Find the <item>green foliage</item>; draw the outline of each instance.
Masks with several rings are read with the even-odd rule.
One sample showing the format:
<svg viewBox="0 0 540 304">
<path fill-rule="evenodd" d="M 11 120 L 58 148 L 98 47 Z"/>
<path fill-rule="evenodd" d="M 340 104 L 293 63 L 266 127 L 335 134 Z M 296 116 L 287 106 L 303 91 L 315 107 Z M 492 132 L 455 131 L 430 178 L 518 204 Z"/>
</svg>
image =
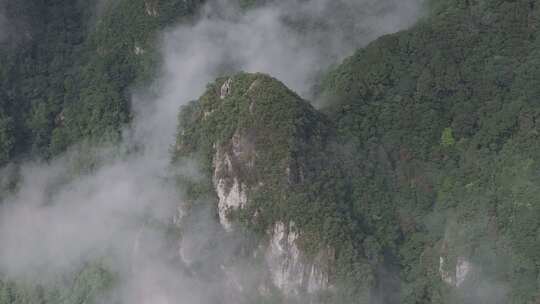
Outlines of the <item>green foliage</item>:
<svg viewBox="0 0 540 304">
<path fill-rule="evenodd" d="M 333 132 L 333 127 L 326 117 L 317 111 L 278 81 L 262 74 L 247 74 L 241 73 L 229 78 L 221 78 L 209 85 L 205 94 L 196 102 L 192 102 L 180 111 L 180 121 L 174 158 L 179 161 L 187 157 L 195 157 L 201 162 L 206 178 L 199 182 L 199 186 L 181 181 L 187 188 L 194 205 L 208 197 L 208 192 L 194 191 L 190 189 L 204 189 L 214 192 L 211 180 L 214 171 L 216 153 L 230 152 L 234 145 L 241 145 L 243 160 L 231 159 L 232 163 L 243 162 L 234 169 L 235 178 L 252 189 L 249 194 L 250 202 L 247 207 L 229 215 L 250 231 L 257 233 L 259 237 L 266 238 L 268 230 L 277 222 L 294 222 L 294 229 L 300 232 L 299 244 L 306 255 L 312 257 L 328 246 L 335 249 L 335 270 L 336 281 L 342 290 L 353 298 L 359 290 L 365 291 L 371 283 L 371 270 L 356 244 L 361 242 L 365 235 L 361 230 L 359 220 L 353 219 L 347 214 L 350 207 L 350 190 L 338 161 L 333 155 L 332 144 L 328 141 Z M 220 98 L 221 88 L 230 83 L 230 88 L 226 97 Z M 376 242 L 371 243 L 378 249 Z"/>
<path fill-rule="evenodd" d="M 101 264 L 96 262 L 86 265 L 79 273 L 61 278 L 50 278 L 43 284 L 35 284 L 35 282 L 28 282 L 21 280 L 15 281 L 11 280 L 7 281 L 0 280 L 0 304 L 85 304 L 104 303 L 112 300 L 109 293 L 115 285 L 115 277 Z"/>
<path fill-rule="evenodd" d="M 481 281 L 508 287 L 509 293 L 499 295 L 499 301 L 511 303 L 532 303 L 538 296 L 539 269 L 537 240 L 539 220 L 535 176 L 538 151 L 536 118 L 539 114 L 536 106 L 540 93 L 534 79 L 540 76 L 537 32 L 535 28 L 539 8 L 526 1 L 449 1 L 432 4 L 433 15 L 409 30 L 380 38 L 345 61 L 328 74 L 322 84 L 322 98 L 330 99 L 323 111 L 327 117 L 316 114 L 321 120 L 330 121 L 321 126 L 309 128 L 325 135 L 317 148 L 322 154 L 313 153 L 303 147 L 299 149 L 275 138 L 294 140 L 302 137 L 286 128 L 292 120 L 283 107 L 266 107 L 258 120 L 250 120 L 246 110 L 251 99 L 238 95 L 222 101 L 216 95 L 225 79 L 218 80 L 200 100 L 182 111 L 178 153 L 201 155 L 209 177 L 212 173 L 213 143 L 226 143 L 238 129 L 263 127 L 270 134 L 261 145 L 269 156 L 261 159 L 263 168 L 257 169 L 272 186 L 252 193 L 250 205 L 237 216 L 246 225 L 263 234 L 276 221 L 294 221 L 300 231 L 303 251 L 313 253 L 326 244 L 337 247 L 334 278 L 343 287 L 336 296 L 351 300 L 368 293 L 387 302 L 418 303 L 488 302 L 475 293 Z M 470 288 L 458 292 L 443 282 L 439 273 L 439 258 L 444 256 L 454 267 L 458 257 L 464 257 L 475 265 L 477 281 L 468 281 Z M 296 150 L 315 170 L 304 186 L 294 187 L 277 182 L 283 168 L 281 162 Z M 251 100 L 265 99 L 280 91 L 274 88 Z M 234 81 L 245 87 L 241 77 Z M 253 221 L 255 209 L 258 213 L 257 221 Z"/>
<path fill-rule="evenodd" d="M 141 85 L 150 80 L 159 64 L 156 32 L 174 22 L 181 21 L 192 15 L 201 1 L 167 0 L 163 1 L 143 0 L 96 1 L 63 1 L 19 1 L 6 3 L 6 15 L 16 19 L 11 26 L 12 35 L 0 44 L 0 110 L 5 125 L 5 118 L 16 132 L 11 132 L 9 141 L 4 141 L 0 160 L 27 153 L 42 157 L 49 157 L 63 151 L 69 146 L 83 139 L 99 140 L 103 136 L 118 139 L 121 127 L 130 121 L 131 115 L 129 106 L 130 88 Z"/>
<path fill-rule="evenodd" d="M 254 168 L 235 173 L 254 190 L 248 207 L 230 215 L 245 227 L 263 236 L 275 222 L 294 222 L 301 236 L 300 247 L 311 257 L 326 246 L 335 249 L 331 277 L 338 292 L 321 296 L 331 303 L 367 302 L 374 299 L 387 303 L 536 303 L 540 298 L 540 179 L 540 133 L 538 101 L 540 97 L 540 5 L 528 0 L 431 0 L 427 6 L 431 14 L 409 30 L 382 37 L 345 60 L 326 75 L 321 85 L 321 98 L 328 99 L 328 107 L 318 112 L 276 80 L 262 74 L 239 74 L 232 77 L 232 89 L 224 100 L 218 95 L 227 78 L 219 78 L 200 99 L 182 108 L 174 159 L 179 162 L 190 156 L 200 162 L 204 175 L 202 179 L 178 178 L 191 203 L 216 202 L 212 183 L 213 159 L 217 149 L 231 150 L 234 136 L 249 138 L 258 149 Z M 8 15 L 22 16 L 10 25 L 15 31 L 29 35 L 13 35 L 0 48 L 0 165 L 26 152 L 48 157 L 83 139 L 115 141 L 119 136 L 121 127 L 130 121 L 129 88 L 149 81 L 160 62 L 156 53 L 156 31 L 193 13 L 200 1 L 121 0 L 108 3 L 98 15 L 89 13 L 95 3 L 82 1 L 12 1 L 7 4 Z M 113 284 L 115 279 L 100 266 L 90 266 L 65 285 L 52 288 L 5 280 L 0 282 L 0 303 L 89 303 Z M 465 288 L 456 289 L 443 282 L 439 270 L 441 256 L 446 259 L 452 272 L 458 258 L 465 258 L 476 267 Z M 275 294 L 253 302 L 279 303 L 284 300 Z M 476 291 L 508 290 L 494 299 Z M 255 6 L 265 1 L 238 1 L 243 9 Z"/>
<path fill-rule="evenodd" d="M 454 145 L 455 144 L 455 140 L 453 136 L 453 132 L 451 128 L 445 128 L 442 133 L 441 140 L 441 145 L 444 147 L 450 147 Z"/>
<path fill-rule="evenodd" d="M 0 165 L 5 163 L 10 159 L 13 147 L 14 141 L 14 135 L 13 122 L 11 118 L 3 116 L 0 111 Z"/>
<path fill-rule="evenodd" d="M 457 1 L 431 1 L 433 14 L 409 30 L 381 38 L 346 60 L 329 74 L 323 84 L 323 95 L 332 100 L 325 111 L 336 123 L 341 142 L 353 145 L 350 161 L 355 194 L 358 216 L 379 219 L 367 223 L 376 240 L 399 256 L 402 303 L 476 303 L 488 301 L 474 294 L 474 281 L 468 282 L 472 287 L 462 295 L 457 295 L 442 283 L 437 272 L 439 255 L 455 260 L 458 255 L 470 259 L 477 269 L 480 280 L 503 286 L 511 291 L 495 300 L 507 303 L 532 303 L 538 299 L 540 270 L 535 238 L 538 234 L 538 198 L 534 173 L 537 160 L 537 102 L 540 95 L 532 77 L 539 77 L 538 34 L 539 7 L 529 1 Z"/>
</svg>

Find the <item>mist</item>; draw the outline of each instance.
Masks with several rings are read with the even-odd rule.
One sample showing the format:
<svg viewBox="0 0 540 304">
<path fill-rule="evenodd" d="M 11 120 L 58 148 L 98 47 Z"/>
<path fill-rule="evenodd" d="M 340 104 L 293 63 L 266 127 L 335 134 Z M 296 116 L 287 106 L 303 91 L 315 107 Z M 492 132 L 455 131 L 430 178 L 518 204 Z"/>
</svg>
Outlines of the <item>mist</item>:
<svg viewBox="0 0 540 304">
<path fill-rule="evenodd" d="M 54 160 L 47 162 L 29 162 L 19 165 L 15 174 L 18 181 L 16 189 L 3 200 L 0 211 L 0 271 L 11 277 L 44 280 L 59 273 L 69 273 L 81 268 L 86 262 L 108 256 L 121 281 L 117 295 L 123 302 L 162 303 L 212 303 L 219 294 L 209 294 L 207 284 L 187 274 L 184 263 L 178 261 L 178 244 L 171 244 L 165 228 L 180 220 L 183 208 L 182 191 L 173 180 L 178 173 L 198 179 L 197 164 L 192 162 L 188 167 L 172 168 L 170 162 L 170 147 L 174 142 L 178 110 L 184 104 L 202 94 L 207 83 L 224 74 L 241 71 L 269 73 L 306 98 L 311 97 L 313 85 L 321 72 L 377 37 L 409 27 L 420 16 L 422 0 L 389 0 L 385 1 L 335 0 L 282 1 L 243 11 L 231 1 L 210 1 L 203 9 L 197 21 L 190 25 L 180 25 L 161 34 L 163 69 L 157 80 L 149 88 L 139 88 L 132 98 L 134 122 L 125 129 L 122 141 L 112 146 L 94 148 L 76 147 Z M 197 257 L 203 244 L 220 232 L 212 208 L 207 208 L 197 216 L 198 229 L 189 229 L 183 234 L 186 240 L 183 251 Z M 77 170 L 79 161 L 89 158 L 96 160 L 95 168 L 81 172 Z M 15 173 L 8 169 L 2 171 L 2 180 Z M 228 252 L 230 246 L 216 246 L 217 250 Z M 2 37 L 2 17 L 0 9 L 0 42 Z M 205 255 L 209 260 L 222 254 Z"/>
</svg>

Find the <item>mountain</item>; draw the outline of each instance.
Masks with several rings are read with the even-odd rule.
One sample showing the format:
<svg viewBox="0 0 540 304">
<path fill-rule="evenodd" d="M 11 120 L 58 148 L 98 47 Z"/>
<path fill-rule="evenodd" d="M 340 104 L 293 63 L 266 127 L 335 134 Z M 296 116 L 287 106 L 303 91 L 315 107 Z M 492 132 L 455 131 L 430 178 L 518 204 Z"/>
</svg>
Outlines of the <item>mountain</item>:
<svg viewBox="0 0 540 304">
<path fill-rule="evenodd" d="M 354 145 L 356 172 L 363 172 L 357 179 L 358 194 L 369 192 L 368 197 L 357 200 L 356 204 L 360 214 L 373 214 L 371 225 L 377 231 L 384 231 L 376 237 L 382 247 L 389 247 L 400 260 L 403 297 L 412 303 L 424 299 L 445 298 L 447 286 L 465 286 L 463 293 L 450 290 L 452 302 L 470 302 L 533 303 L 538 297 L 538 219 L 539 205 L 534 202 L 537 140 L 535 119 L 537 91 L 534 79 L 538 73 L 538 6 L 532 1 L 462 1 L 434 3 L 434 13 L 411 29 L 398 34 L 384 37 L 347 59 L 328 76 L 322 92 L 332 100 L 326 110 L 336 123 L 341 142 Z M 442 288 L 433 288 L 433 281 L 442 278 Z"/>
<path fill-rule="evenodd" d="M 169 288 L 182 290 L 164 302 L 215 303 L 532 303 L 540 302 L 540 184 L 538 180 L 540 140 L 537 125 L 540 75 L 539 4 L 529 0 L 431 0 L 424 3 L 425 14 L 412 27 L 392 34 L 385 34 L 331 67 L 321 64 L 307 100 L 276 78 L 264 73 L 229 72 L 232 68 L 219 66 L 221 76 L 209 84 L 197 99 L 181 106 L 175 140 L 171 138 L 169 169 L 174 177 L 158 177 L 179 192 L 170 222 L 156 220 L 149 210 L 158 209 L 160 195 L 141 211 L 133 248 L 134 264 L 168 274 L 164 276 L 143 272 L 143 281 L 152 291 Z M 19 39 L 17 47 L 0 49 L 0 77 L 3 90 L 0 94 L 0 160 L 6 162 L 32 156 L 53 157 L 80 141 L 122 140 L 122 131 L 134 114 L 129 105 L 129 88 L 147 83 L 161 64 L 153 44 L 158 30 L 176 21 L 186 22 L 198 13 L 207 18 L 227 12 L 199 11 L 199 1 L 110 1 L 92 16 L 81 2 L 62 11 L 79 25 L 62 36 L 54 25 L 60 18 L 56 7 L 39 3 L 2 4 L 8 20 L 19 10 L 41 16 L 22 23 L 32 33 Z M 115 292 L 122 283 L 122 275 L 114 275 L 118 265 L 101 256 L 61 279 L 39 283 L 0 276 L 0 303 L 121 303 L 125 300 Z M 240 14 L 280 5 L 270 1 L 240 1 Z M 140 154 L 128 167 L 146 162 L 145 148 L 136 143 L 120 159 Z M 302 20 L 296 23 L 285 17 L 291 31 L 307 32 L 323 25 Z M 49 36 L 58 35 L 67 40 L 76 33 L 80 37 L 66 47 Z M 16 177 L 3 192 L 18 192 Z M 323 1 L 305 2 L 316 12 Z M 114 166 L 105 161 L 95 165 L 96 177 L 101 167 Z M 142 287 L 140 302 L 162 302 L 148 299 Z M 54 65 L 56 56 L 64 57 L 61 68 Z M 165 267 L 154 267 L 155 260 L 166 260 Z M 29 67 L 39 69 L 40 63 L 46 66 L 28 76 Z M 153 246 L 163 233 L 165 245 Z M 231 67 L 238 63 L 230 53 Z M 63 96 L 63 103 L 50 96 Z M 347 8 L 348 0 L 338 1 Z"/>
<path fill-rule="evenodd" d="M 228 78 L 218 79 L 199 100 L 183 108 L 181 115 L 176 147 L 175 158 L 180 164 L 183 159 L 200 159 L 206 178 L 186 188 L 209 189 L 216 194 L 210 204 L 216 207 L 217 218 L 225 230 L 231 233 L 247 230 L 255 233 L 260 242 L 246 241 L 248 248 L 239 261 L 243 262 L 262 255 L 268 271 L 266 279 L 288 295 L 316 294 L 329 289 L 334 283 L 335 272 L 346 272 L 351 269 L 338 269 L 336 262 L 350 258 L 349 253 L 335 250 L 347 246 L 350 251 L 354 245 L 355 237 L 353 231 L 343 230 L 339 225 L 348 224 L 343 209 L 348 207 L 339 188 L 343 172 L 341 166 L 332 157 L 332 125 L 324 116 L 277 80 L 263 74 L 238 74 Z M 209 202 L 201 197 L 207 196 L 209 191 L 188 190 L 193 205 Z M 263 281 L 258 288 L 268 289 Z"/>
</svg>

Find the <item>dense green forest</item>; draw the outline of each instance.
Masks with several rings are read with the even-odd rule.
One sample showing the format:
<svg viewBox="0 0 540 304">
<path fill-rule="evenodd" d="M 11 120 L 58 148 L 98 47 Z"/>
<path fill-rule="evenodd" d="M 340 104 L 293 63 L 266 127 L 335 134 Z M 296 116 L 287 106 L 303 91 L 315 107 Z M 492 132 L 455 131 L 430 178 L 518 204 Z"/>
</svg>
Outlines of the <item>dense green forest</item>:
<svg viewBox="0 0 540 304">
<path fill-rule="evenodd" d="M 3 7 L 4 15 L 9 17 L 8 37 L 0 42 L 0 132 L 1 144 L 0 163 L 30 155 L 47 158 L 56 155 L 83 138 L 117 138 L 121 127 L 130 121 L 129 89 L 150 80 L 159 65 L 157 53 L 158 38 L 157 31 L 188 18 L 200 4 L 199 1 L 42 1 L 4 1 Z"/>
<path fill-rule="evenodd" d="M 243 167 L 235 174 L 252 189 L 250 205 L 228 215 L 243 229 L 263 240 L 274 223 L 293 221 L 300 234 L 300 249 L 313 259 L 322 248 L 332 248 L 336 253 L 327 262 L 335 289 L 317 295 L 317 301 L 328 303 L 496 303 L 534 304 L 540 302 L 540 128 L 536 121 L 540 115 L 540 3 L 532 0 L 431 0 L 426 2 L 426 14 L 410 29 L 383 36 L 323 73 L 315 86 L 315 103 L 325 105 L 317 109 L 275 79 L 263 74 L 241 73 L 216 79 L 198 99 L 181 108 L 173 164 L 196 159 L 204 178 L 178 180 L 192 206 L 218 202 L 212 184 L 216 151 L 233 149 L 230 142 L 239 137 L 248 137 L 258 153 L 242 156 L 247 164 L 256 157 L 255 167 Z M 118 140 L 122 128 L 131 122 L 130 89 L 152 80 L 160 66 L 157 33 L 169 25 L 190 21 L 203 1 L 137 0 L 99 3 L 80 1 L 41 1 L 0 2 L 10 23 L 6 39 L 0 41 L 0 165 L 27 158 L 52 158 L 80 141 Z M 0 275 L 0 303 L 94 303 L 94 297 L 106 295 L 115 283 L 115 276 L 99 262 L 56 282 L 15 282 Z M 275 303 L 288 301 L 274 295 L 258 298 L 248 303 Z M 460 281 L 455 265 L 466 265 L 473 274 Z M 270 1 L 240 1 L 245 10 Z M 229 80 L 233 87 L 223 99 L 220 92 Z"/>
<path fill-rule="evenodd" d="M 353 203 L 358 216 L 370 215 L 366 220 L 381 247 L 386 248 L 396 257 L 400 272 L 403 302 L 440 301 L 445 298 L 444 289 L 434 288 L 427 265 L 440 262 L 430 257 L 437 250 L 447 251 L 448 257 L 467 256 L 480 268 L 483 281 L 493 285 L 493 295 L 506 287 L 508 298 L 483 300 L 492 303 L 535 303 L 539 298 L 540 206 L 537 201 L 538 143 L 536 119 L 538 108 L 539 42 L 538 38 L 539 6 L 533 1 L 440 1 L 434 4 L 434 15 L 422 21 L 411 30 L 381 38 L 364 50 L 359 51 L 329 74 L 324 84 L 325 94 L 335 102 L 324 111 L 336 122 L 340 139 L 344 144 L 351 145 L 354 153 L 348 160 L 357 168 L 351 179 L 358 197 L 364 197 Z M 451 295 L 453 302 L 482 302 L 473 294 Z"/>
</svg>

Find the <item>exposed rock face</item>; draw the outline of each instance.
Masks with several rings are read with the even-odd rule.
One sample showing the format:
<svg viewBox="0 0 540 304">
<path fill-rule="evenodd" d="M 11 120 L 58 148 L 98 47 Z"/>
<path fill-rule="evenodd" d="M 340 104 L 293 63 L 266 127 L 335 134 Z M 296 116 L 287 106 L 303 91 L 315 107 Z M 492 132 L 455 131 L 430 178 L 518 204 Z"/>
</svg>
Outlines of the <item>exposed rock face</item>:
<svg viewBox="0 0 540 304">
<path fill-rule="evenodd" d="M 230 212 L 244 207 L 248 201 L 247 194 L 247 185 L 241 181 L 241 173 L 247 171 L 252 168 L 254 160 L 254 151 L 252 145 L 249 141 L 237 132 L 231 140 L 230 145 L 216 148 L 216 152 L 213 161 L 214 168 L 213 181 L 214 188 L 218 197 L 218 211 L 220 222 L 226 230 L 231 231 L 233 226 L 227 216 Z"/>
<path fill-rule="evenodd" d="M 146 0 L 145 3 L 145 11 L 147 15 L 151 17 L 155 17 L 159 16 L 158 9 L 157 5 L 158 7 L 157 1 L 153 0 Z"/>
<path fill-rule="evenodd" d="M 465 256 L 456 254 L 455 250 L 451 253 L 456 246 L 451 240 L 455 239 L 450 229 L 447 229 L 445 233 L 445 237 L 441 245 L 439 260 L 439 274 L 442 280 L 447 284 L 454 287 L 459 287 L 463 284 L 473 271 L 473 266 Z M 454 256 L 456 260 L 452 259 L 450 262 L 448 256 Z"/>
<path fill-rule="evenodd" d="M 313 294 L 323 290 L 331 289 L 328 273 L 318 266 L 312 263 L 308 278 L 307 287 L 307 291 L 309 294 Z"/>
<path fill-rule="evenodd" d="M 218 209 L 219 214 L 220 222 L 226 230 L 232 230 L 232 225 L 228 218 L 228 213 L 237 209 L 244 207 L 247 201 L 247 199 L 244 188 L 245 188 L 245 185 L 240 183 L 237 178 L 233 178 L 232 183 L 232 187 L 228 185 L 229 181 L 222 179 L 215 179 L 215 187 L 217 194 L 219 198 Z"/>
<path fill-rule="evenodd" d="M 226 262 L 221 270 L 234 284 L 231 288 L 240 291 L 258 289 L 262 295 L 269 295 L 278 290 L 287 297 L 318 293 L 331 287 L 329 267 L 334 260 L 332 250 L 327 248 L 308 256 L 301 248 L 302 230 L 289 220 L 280 220 L 282 215 L 276 206 L 288 203 L 289 195 L 297 187 L 301 187 L 318 168 L 309 163 L 311 153 L 320 153 L 326 126 L 321 114 L 275 79 L 261 74 L 240 74 L 233 77 L 221 79 L 210 87 L 200 99 L 187 119 L 193 119 L 191 124 L 187 124 L 178 131 L 177 151 L 180 155 L 201 142 L 205 143 L 212 166 L 209 171 L 217 198 L 217 211 L 221 225 L 227 232 L 226 237 L 234 237 L 241 229 L 236 229 L 233 215 L 238 214 L 260 228 L 266 229 L 268 238 L 264 238 L 244 252 L 247 258 L 262 256 L 267 269 L 260 269 L 259 281 L 251 279 L 247 282 L 234 276 L 235 261 Z M 201 129 L 210 130 L 208 139 L 199 137 Z M 181 251 L 183 259 L 189 262 L 189 257 Z M 263 222 L 270 218 L 272 222 Z"/>
<path fill-rule="evenodd" d="M 446 262 L 445 258 L 441 256 L 440 258 L 439 256 L 439 273 L 443 281 L 450 285 L 453 285 L 454 279 L 452 275 L 449 271 L 446 270 L 447 266 L 446 267 Z"/>
<path fill-rule="evenodd" d="M 463 257 L 458 257 L 457 263 L 456 266 L 456 279 L 455 281 L 456 287 L 460 287 L 466 279 L 468 275 L 471 271 L 472 270 L 472 266 L 470 262 Z"/>
<path fill-rule="evenodd" d="M 145 53 L 145 50 L 141 47 L 137 45 L 134 46 L 134 51 L 135 55 L 141 55 Z"/>
<path fill-rule="evenodd" d="M 439 262 L 439 273 L 443 281 L 449 285 L 456 287 L 460 287 L 464 282 L 467 278 L 469 274 L 472 270 L 472 266 L 470 262 L 462 256 L 458 257 L 455 268 L 455 272 L 447 270 L 448 268 L 447 263 L 445 258 L 441 256 Z"/>
<path fill-rule="evenodd" d="M 230 77 L 222 86 L 220 90 L 220 99 L 224 99 L 225 98 L 231 93 L 232 85 L 232 80 Z"/>
<path fill-rule="evenodd" d="M 297 233 L 289 230 L 292 227 L 286 227 L 284 223 L 279 222 L 275 224 L 271 235 L 272 235 L 269 245 L 265 254 L 265 259 L 269 267 L 272 281 L 276 287 L 282 290 L 287 294 L 298 293 L 302 285 L 305 268 L 304 264 L 300 262 L 300 252 L 296 244 L 298 237 Z"/>
<path fill-rule="evenodd" d="M 268 233 L 271 237 L 264 253 L 265 260 L 268 268 L 272 284 L 288 296 L 294 296 L 304 292 L 313 293 L 326 289 L 329 285 L 329 278 L 327 273 L 313 261 L 306 259 L 299 248 L 297 242 L 300 236 L 294 229 L 294 223 L 285 224 L 278 221 Z M 213 162 L 214 166 L 213 184 L 218 197 L 218 212 L 221 225 L 229 232 L 233 230 L 233 224 L 229 218 L 229 212 L 245 207 L 249 202 L 248 191 L 249 185 L 241 181 L 241 172 L 247 173 L 253 168 L 256 154 L 253 144 L 246 136 L 236 132 L 228 146 L 217 147 Z"/>
<path fill-rule="evenodd" d="M 60 127 L 64 125 L 65 117 L 64 111 L 62 111 L 55 117 L 54 124 L 55 122 L 55 126 Z"/>
<path fill-rule="evenodd" d="M 328 274 L 326 273 L 312 261 L 305 259 L 302 254 L 297 245 L 298 233 L 292 230 L 294 226 L 293 222 L 286 226 L 282 221 L 275 224 L 271 233 L 271 239 L 265 254 L 265 259 L 268 266 L 273 284 L 287 295 L 297 295 L 302 292 L 313 293 L 323 290 L 329 287 L 329 281 Z"/>
</svg>

